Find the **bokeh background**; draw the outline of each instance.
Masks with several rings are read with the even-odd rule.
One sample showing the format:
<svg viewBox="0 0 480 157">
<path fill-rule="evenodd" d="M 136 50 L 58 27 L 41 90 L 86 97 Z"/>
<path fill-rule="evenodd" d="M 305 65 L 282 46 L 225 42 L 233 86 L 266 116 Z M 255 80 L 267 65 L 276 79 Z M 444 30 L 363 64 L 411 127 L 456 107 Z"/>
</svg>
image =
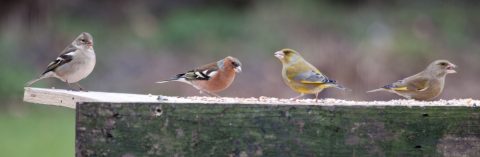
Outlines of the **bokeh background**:
<svg viewBox="0 0 480 157">
<path fill-rule="evenodd" d="M 354 100 L 385 100 L 396 99 L 400 97 L 386 93 L 366 94 L 366 90 L 375 88 L 419 72 L 432 61 L 438 59 L 447 59 L 458 65 L 458 73 L 447 77 L 446 86 L 441 99 L 471 98 L 478 99 L 480 91 L 478 84 L 480 73 L 480 1 L 472 0 L 393 0 L 386 2 L 378 0 L 298 0 L 294 1 L 242 0 L 174 0 L 142 1 L 112 0 L 97 1 L 93 0 L 48 0 L 2 0 L 0 4 L 0 96 L 0 156 L 40 156 L 57 157 L 74 156 L 74 110 L 31 104 L 22 102 L 24 83 L 40 74 L 52 59 L 81 32 L 90 32 L 94 38 L 97 63 L 95 70 L 88 78 L 80 82 L 87 90 L 183 96 L 199 95 L 198 91 L 187 85 L 178 83 L 158 84 L 153 83 L 203 64 L 218 60 L 226 56 L 235 56 L 242 61 L 244 70 L 236 79 L 232 86 L 219 95 L 233 97 L 256 97 L 263 96 L 287 98 L 298 96 L 283 83 L 280 76 L 281 64 L 272 54 L 276 51 L 286 47 L 296 49 L 327 76 L 354 90 L 348 93 L 329 88 L 321 93 L 321 97 Z M 68 88 L 65 84 L 55 79 L 49 79 L 37 82 L 36 87 Z"/>
</svg>

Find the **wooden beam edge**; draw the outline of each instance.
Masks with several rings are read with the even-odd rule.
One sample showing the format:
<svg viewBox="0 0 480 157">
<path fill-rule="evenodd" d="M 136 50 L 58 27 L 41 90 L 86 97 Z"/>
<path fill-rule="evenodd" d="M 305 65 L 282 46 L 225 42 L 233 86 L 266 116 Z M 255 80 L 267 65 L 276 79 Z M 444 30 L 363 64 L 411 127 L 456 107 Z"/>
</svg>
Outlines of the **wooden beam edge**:
<svg viewBox="0 0 480 157">
<path fill-rule="evenodd" d="M 407 100 L 403 99 L 399 100 L 383 101 L 356 101 L 333 99 L 329 98 L 321 99 L 317 102 L 312 99 L 301 99 L 297 100 L 273 98 L 269 97 L 248 98 L 216 97 L 201 97 L 197 96 L 191 97 L 180 97 L 151 95 L 120 93 L 114 93 L 90 91 L 86 92 L 82 91 L 74 91 L 59 89 L 50 89 L 25 87 L 24 97 L 24 101 L 32 103 L 59 106 L 75 109 L 76 104 L 80 102 L 97 102 L 120 103 L 180 103 L 215 104 L 244 104 L 273 105 L 307 105 L 330 106 L 350 106 L 367 107 L 374 106 L 378 107 L 391 106 L 398 106 L 413 107 L 418 106 L 422 107 L 435 106 L 449 106 L 476 107 L 480 104 L 480 100 L 468 99 L 439 100 L 437 101 L 423 101 Z"/>
<path fill-rule="evenodd" d="M 72 95 L 67 93 L 55 92 L 48 92 L 42 89 L 25 87 L 24 96 L 23 100 L 26 102 L 34 103 L 38 104 L 49 105 L 65 107 L 75 109 L 76 103 L 79 101 L 89 101 L 89 99 Z"/>
</svg>

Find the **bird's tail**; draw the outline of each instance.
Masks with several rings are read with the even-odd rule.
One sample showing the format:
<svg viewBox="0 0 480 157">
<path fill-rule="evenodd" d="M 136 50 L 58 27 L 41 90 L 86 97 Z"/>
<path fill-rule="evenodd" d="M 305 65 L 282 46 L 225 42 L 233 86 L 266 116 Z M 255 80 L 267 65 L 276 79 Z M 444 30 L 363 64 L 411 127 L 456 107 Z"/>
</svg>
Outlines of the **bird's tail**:
<svg viewBox="0 0 480 157">
<path fill-rule="evenodd" d="M 170 80 L 166 80 L 155 82 L 156 83 L 164 83 L 169 82 L 174 80 L 168 79 Z"/>
<path fill-rule="evenodd" d="M 29 87 L 34 83 L 47 77 L 44 75 L 43 75 L 39 77 L 29 81 L 26 83 L 25 84 L 26 87 Z"/>
<path fill-rule="evenodd" d="M 383 88 L 379 88 L 377 89 L 376 89 L 368 91 L 366 92 L 368 93 L 377 92 L 386 90 Z"/>
<path fill-rule="evenodd" d="M 341 90 L 348 91 L 352 91 L 352 89 L 350 89 L 338 84 L 334 84 L 334 86 L 332 87 L 334 87 Z"/>
<path fill-rule="evenodd" d="M 185 74 L 179 74 L 169 79 L 165 80 L 163 80 L 155 83 L 164 83 L 174 81 L 178 81 L 182 82 L 182 78 L 184 77 L 181 77 Z"/>
<path fill-rule="evenodd" d="M 26 87 L 29 87 L 36 82 L 45 78 L 53 77 L 57 77 L 56 76 L 53 72 L 49 71 L 49 72 L 44 73 L 40 76 L 39 77 L 29 81 L 26 83 L 25 84 Z"/>
<path fill-rule="evenodd" d="M 352 91 L 351 89 L 347 88 L 346 87 L 339 84 L 334 80 L 328 80 L 327 83 L 328 85 L 326 86 L 330 88 L 331 87 L 346 91 Z"/>
</svg>

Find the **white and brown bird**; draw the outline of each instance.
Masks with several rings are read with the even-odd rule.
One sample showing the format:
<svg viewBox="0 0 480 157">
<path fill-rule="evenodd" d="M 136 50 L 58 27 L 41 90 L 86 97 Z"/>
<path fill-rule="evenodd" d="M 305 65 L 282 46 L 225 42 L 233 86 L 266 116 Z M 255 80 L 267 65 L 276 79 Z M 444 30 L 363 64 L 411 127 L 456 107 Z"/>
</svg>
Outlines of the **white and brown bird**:
<svg viewBox="0 0 480 157">
<path fill-rule="evenodd" d="M 237 73 L 241 72 L 241 62 L 237 59 L 233 57 L 229 56 L 225 58 L 213 63 L 207 64 L 189 71 L 185 73 L 178 74 L 170 79 L 158 82 L 156 83 L 164 83 L 172 81 L 176 81 L 186 83 L 191 85 L 197 89 L 210 95 L 219 97 L 216 93 L 220 92 L 224 90 L 230 86 L 234 80 Z"/>
<path fill-rule="evenodd" d="M 75 85 L 79 90 L 84 90 L 77 82 L 85 78 L 93 71 L 96 61 L 95 53 L 93 47 L 93 39 L 91 35 L 87 32 L 83 32 L 69 45 L 64 49 L 56 59 L 49 64 L 44 72 L 37 78 L 30 81 L 26 83 L 26 86 L 30 86 L 34 83 L 42 79 L 47 78 L 53 77 L 57 78 L 66 83 L 72 88 L 71 84 Z"/>
<path fill-rule="evenodd" d="M 447 74 L 456 73 L 455 69 L 456 65 L 446 60 L 436 60 L 429 65 L 425 70 L 414 75 L 398 81 L 391 84 L 386 85 L 378 89 L 367 91 L 370 92 L 385 91 L 397 94 L 404 97 L 408 99 L 425 100 L 430 100 L 435 98 L 439 96 L 443 91 L 445 82 L 445 78 Z"/>
</svg>

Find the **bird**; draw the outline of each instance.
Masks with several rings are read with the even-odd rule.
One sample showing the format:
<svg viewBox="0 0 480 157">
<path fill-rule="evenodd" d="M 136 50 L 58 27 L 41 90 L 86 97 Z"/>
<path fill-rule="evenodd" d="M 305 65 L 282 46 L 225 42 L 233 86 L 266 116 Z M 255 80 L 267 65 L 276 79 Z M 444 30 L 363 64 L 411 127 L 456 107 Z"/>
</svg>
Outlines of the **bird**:
<svg viewBox="0 0 480 157">
<path fill-rule="evenodd" d="M 442 92 L 444 88 L 445 80 L 447 74 L 451 74 L 456 73 L 455 69 L 456 65 L 447 60 L 436 60 L 429 64 L 426 69 L 414 75 L 395 82 L 374 90 L 366 91 L 369 93 L 383 91 L 394 93 L 408 99 L 423 100 L 431 100 L 439 96 Z"/>
<path fill-rule="evenodd" d="M 77 36 L 73 42 L 64 49 L 56 59 L 49 63 L 46 69 L 39 77 L 32 80 L 26 83 L 27 88 L 28 87 L 40 80 L 47 78 L 54 77 L 59 79 L 62 81 L 67 83 L 69 87 L 73 89 L 81 91 L 85 89 L 77 82 L 87 77 L 93 70 L 95 66 L 96 62 L 96 58 L 95 53 L 93 47 L 93 39 L 92 35 L 86 32 L 82 32 L 81 34 Z M 77 89 L 73 88 L 72 85 L 76 86 Z"/>
<path fill-rule="evenodd" d="M 188 84 L 192 86 L 200 91 L 200 93 L 205 93 L 211 96 L 220 97 L 216 93 L 223 91 L 231 85 L 235 78 L 237 73 L 242 72 L 241 63 L 236 57 L 228 56 L 218 61 L 207 64 L 177 75 L 167 80 L 161 81 L 155 83 L 164 83 L 174 81 L 182 82 Z"/>
<path fill-rule="evenodd" d="M 319 71 L 319 70 L 305 60 L 299 53 L 292 49 L 286 48 L 281 50 L 274 53 L 274 56 L 280 60 L 282 64 L 282 76 L 283 80 L 290 88 L 296 92 L 300 93 L 300 95 L 293 98 L 294 100 L 304 96 L 306 94 L 315 94 L 315 101 L 319 100 L 318 99 L 318 95 L 323 89 L 328 88 L 337 88 L 343 90 L 350 90 L 340 85 L 334 80 L 330 79 Z"/>
</svg>

